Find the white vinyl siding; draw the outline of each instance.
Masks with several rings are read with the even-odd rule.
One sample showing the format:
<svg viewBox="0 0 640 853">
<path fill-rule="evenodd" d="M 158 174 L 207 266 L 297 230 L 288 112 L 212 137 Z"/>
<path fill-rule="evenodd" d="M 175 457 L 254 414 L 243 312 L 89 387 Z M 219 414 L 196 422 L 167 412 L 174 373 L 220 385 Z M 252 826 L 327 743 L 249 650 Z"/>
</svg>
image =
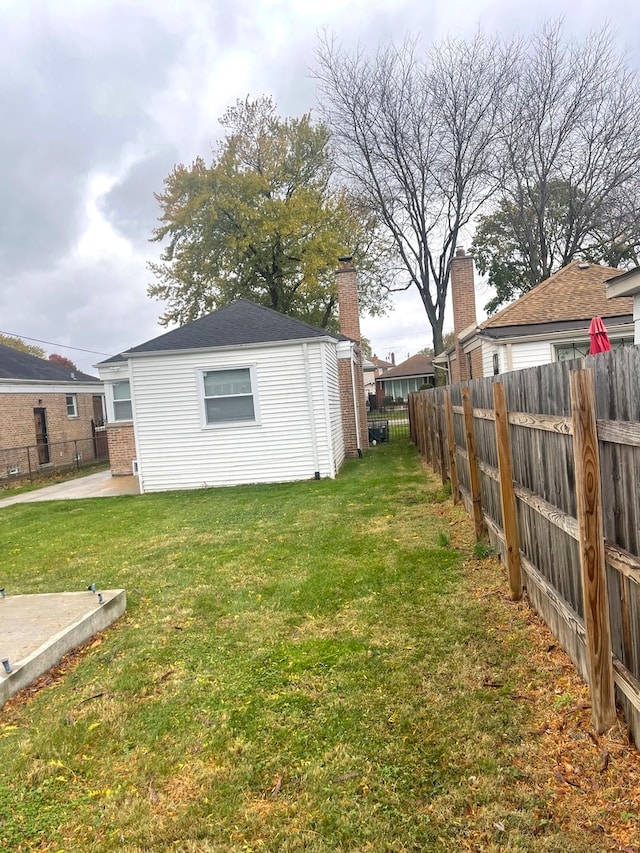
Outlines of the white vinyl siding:
<svg viewBox="0 0 640 853">
<path fill-rule="evenodd" d="M 326 398 L 328 410 L 326 414 L 330 438 L 330 446 L 333 462 L 334 472 L 338 472 L 345 458 L 344 435 L 343 436 L 341 401 L 340 395 L 337 351 L 335 347 L 324 346 L 324 381 L 326 389 Z"/>
<path fill-rule="evenodd" d="M 546 340 L 544 341 L 538 341 L 512 344 L 512 370 L 518 370 L 547 364 L 552 361 L 552 353 L 550 341 Z"/>
<path fill-rule="evenodd" d="M 137 452 L 145 492 L 262 482 L 280 482 L 313 478 L 317 470 L 323 478 L 336 473 L 336 451 L 331 437 L 336 413 L 327 418 L 326 400 L 337 396 L 337 365 L 334 377 L 329 366 L 336 361 L 335 345 L 328 342 L 309 342 L 308 347 L 308 368 L 312 393 L 309 401 L 307 375 L 302 343 L 293 343 L 277 346 L 232 349 L 218 352 L 190 352 L 160 356 L 143 356 L 130 359 L 131 379 L 136 405 L 135 428 Z M 245 368 L 249 362 L 253 367 L 253 396 L 259 411 L 259 422 L 236 423 L 225 429 L 203 428 L 203 372 Z M 332 352 L 322 363 L 324 349 Z M 314 417 L 315 431 L 310 428 L 310 417 Z M 312 431 L 317 441 L 314 452 Z"/>
</svg>

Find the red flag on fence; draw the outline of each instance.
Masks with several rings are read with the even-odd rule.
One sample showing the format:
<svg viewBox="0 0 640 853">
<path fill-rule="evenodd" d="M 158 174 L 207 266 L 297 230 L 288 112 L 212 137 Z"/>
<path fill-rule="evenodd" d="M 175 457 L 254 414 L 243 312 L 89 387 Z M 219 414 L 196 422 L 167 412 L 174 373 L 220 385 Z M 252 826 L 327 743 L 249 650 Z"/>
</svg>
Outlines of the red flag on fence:
<svg viewBox="0 0 640 853">
<path fill-rule="evenodd" d="M 591 341 L 589 354 L 592 355 L 611 350 L 611 345 L 604 323 L 600 317 L 594 317 L 591 322 L 589 329 L 589 333 Z"/>
</svg>

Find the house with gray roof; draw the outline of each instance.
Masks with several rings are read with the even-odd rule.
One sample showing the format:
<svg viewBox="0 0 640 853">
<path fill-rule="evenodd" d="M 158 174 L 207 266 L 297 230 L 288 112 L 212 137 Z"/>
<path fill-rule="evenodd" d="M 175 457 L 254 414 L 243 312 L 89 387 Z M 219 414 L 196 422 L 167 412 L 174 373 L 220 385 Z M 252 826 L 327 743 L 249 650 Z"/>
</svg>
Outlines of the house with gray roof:
<svg viewBox="0 0 640 853">
<path fill-rule="evenodd" d="M 0 480 L 32 474 L 52 466 L 90 460 L 95 456 L 94 433 L 103 418 L 103 395 L 102 382 L 98 378 L 7 346 L 0 345 Z"/>
<path fill-rule="evenodd" d="M 106 390 L 109 445 L 112 474 L 138 473 L 142 492 L 335 477 L 345 457 L 361 455 L 368 443 L 359 340 L 315 327 L 244 299 L 239 299 L 213 312 L 143 343 L 97 365 Z M 355 270 L 345 264 L 337 281 L 355 287 Z"/>
</svg>

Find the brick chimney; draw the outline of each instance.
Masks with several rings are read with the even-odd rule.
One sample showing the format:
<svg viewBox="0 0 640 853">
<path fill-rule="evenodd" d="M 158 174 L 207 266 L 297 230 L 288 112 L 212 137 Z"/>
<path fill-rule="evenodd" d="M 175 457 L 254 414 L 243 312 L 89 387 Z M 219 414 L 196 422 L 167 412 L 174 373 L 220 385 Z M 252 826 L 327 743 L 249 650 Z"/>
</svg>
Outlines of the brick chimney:
<svg viewBox="0 0 640 853">
<path fill-rule="evenodd" d="M 337 275 L 337 293 L 339 312 L 339 326 L 342 334 L 360 343 L 361 337 L 359 315 L 359 306 L 357 286 L 357 273 L 350 257 L 343 257 L 339 259 L 340 265 Z"/>
<path fill-rule="evenodd" d="M 361 336 L 359 318 L 359 305 L 357 285 L 357 273 L 350 256 L 339 258 L 340 266 L 336 275 L 340 333 L 356 342 L 355 362 L 350 358 L 339 358 L 338 365 L 344 442 L 346 455 L 351 457 L 360 455 L 362 451 L 368 448 L 368 433 L 361 348 L 360 347 Z"/>
<path fill-rule="evenodd" d="M 454 332 L 456 339 L 456 361 L 452 368 L 452 382 L 467 380 L 471 378 L 469 374 L 468 360 L 458 339 L 458 335 L 471 326 L 476 326 L 476 312 L 474 282 L 474 269 L 473 258 L 465 253 L 464 248 L 458 247 L 451 262 L 450 273 L 450 282 L 453 306 Z"/>
</svg>

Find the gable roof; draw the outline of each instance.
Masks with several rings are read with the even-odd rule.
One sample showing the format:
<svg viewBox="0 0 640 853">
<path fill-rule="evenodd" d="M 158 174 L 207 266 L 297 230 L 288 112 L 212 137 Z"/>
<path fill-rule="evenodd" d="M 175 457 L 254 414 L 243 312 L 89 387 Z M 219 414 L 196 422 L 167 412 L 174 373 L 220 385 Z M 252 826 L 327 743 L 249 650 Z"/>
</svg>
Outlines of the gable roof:
<svg viewBox="0 0 640 853">
<path fill-rule="evenodd" d="M 579 320 L 590 320 L 594 317 L 618 317 L 633 314 L 633 298 L 607 299 L 605 282 L 624 273 L 620 270 L 581 261 L 573 261 L 539 284 L 516 301 L 480 324 L 479 328 L 483 330 L 509 326 L 523 326 Z"/>
<path fill-rule="evenodd" d="M 367 358 L 376 368 L 386 370 L 391 368 L 394 366 L 393 363 L 379 358 L 374 355 Z"/>
<path fill-rule="evenodd" d="M 77 370 L 73 371 L 57 363 L 46 360 L 8 346 L 0 345 L 0 379 L 52 382 L 64 383 L 81 382 L 101 383 L 97 377 L 89 375 Z"/>
<path fill-rule="evenodd" d="M 382 381 L 395 378 L 434 375 L 433 361 L 432 357 L 425 356 L 421 354 L 417 354 L 383 373 L 378 379 Z"/>
<path fill-rule="evenodd" d="M 348 340 L 344 336 L 331 333 L 245 299 L 240 298 L 229 304 L 187 324 L 125 351 L 125 356 L 146 353 L 173 352 L 183 350 L 232 347 L 236 346 L 330 337 L 336 340 Z"/>
</svg>

